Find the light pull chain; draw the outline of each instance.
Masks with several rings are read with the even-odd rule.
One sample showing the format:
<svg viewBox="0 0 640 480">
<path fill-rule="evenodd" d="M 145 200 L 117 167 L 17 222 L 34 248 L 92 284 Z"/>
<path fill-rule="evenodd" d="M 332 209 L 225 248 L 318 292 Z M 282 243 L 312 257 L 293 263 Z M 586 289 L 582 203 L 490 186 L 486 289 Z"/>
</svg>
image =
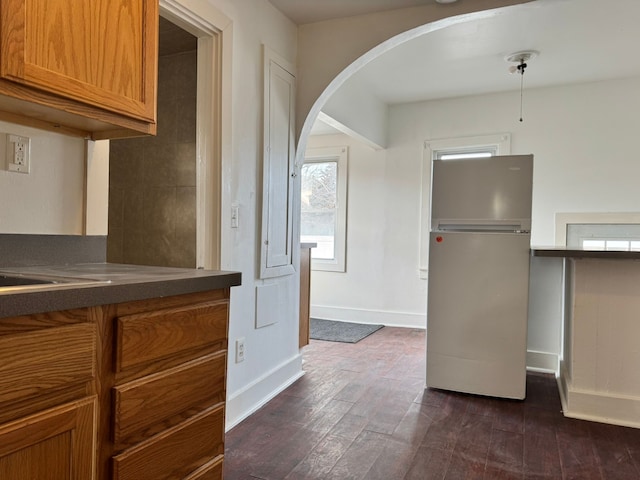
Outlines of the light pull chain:
<svg viewBox="0 0 640 480">
<path fill-rule="evenodd" d="M 521 83 L 520 102 L 520 117 L 519 121 L 522 122 L 523 122 L 523 87 L 524 73 L 524 69 L 521 73 Z"/>
<path fill-rule="evenodd" d="M 507 62 L 512 63 L 508 70 L 510 74 L 514 74 L 518 73 L 521 75 L 520 82 L 520 116 L 519 121 L 523 123 L 524 85 L 524 77 L 525 71 L 528 65 L 527 62 L 539 55 L 539 51 L 529 50 L 524 51 L 519 51 L 506 56 L 505 59 Z"/>
<path fill-rule="evenodd" d="M 521 74 L 521 79 L 520 100 L 520 117 L 519 121 L 523 123 L 523 91 L 524 73 L 527 66 L 528 65 L 522 59 L 521 62 L 517 67 L 518 72 Z"/>
</svg>

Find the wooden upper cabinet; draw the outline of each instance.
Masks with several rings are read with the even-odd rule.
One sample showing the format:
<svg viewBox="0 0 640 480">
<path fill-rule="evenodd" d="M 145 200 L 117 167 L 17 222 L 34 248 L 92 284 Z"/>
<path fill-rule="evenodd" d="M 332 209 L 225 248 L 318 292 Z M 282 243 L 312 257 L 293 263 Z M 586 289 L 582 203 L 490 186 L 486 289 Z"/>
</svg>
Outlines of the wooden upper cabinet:
<svg viewBox="0 0 640 480">
<path fill-rule="evenodd" d="M 158 24 L 158 0 L 1 0 L 0 5 L 1 24 L 0 45 L 0 78 L 5 81 L 0 87 L 0 92 L 16 96 L 21 99 L 52 106 L 75 115 L 84 115 L 93 119 L 144 133 L 155 133 L 156 107 Z M 69 100 L 71 104 L 48 99 L 42 93 Z M 38 92 L 30 96 L 22 87 L 26 87 Z M 95 111 L 82 109 L 82 105 L 95 107 Z M 6 83 L 17 86 L 15 90 Z M 92 130 L 92 124 L 86 128 Z"/>
</svg>

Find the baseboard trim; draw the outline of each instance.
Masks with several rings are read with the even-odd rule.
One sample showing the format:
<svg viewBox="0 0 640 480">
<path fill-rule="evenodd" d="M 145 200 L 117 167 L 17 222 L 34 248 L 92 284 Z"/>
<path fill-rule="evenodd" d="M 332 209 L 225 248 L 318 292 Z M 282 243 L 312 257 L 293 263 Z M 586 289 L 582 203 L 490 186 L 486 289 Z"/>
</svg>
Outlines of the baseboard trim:
<svg viewBox="0 0 640 480">
<path fill-rule="evenodd" d="M 568 411 L 568 388 L 569 388 L 567 383 L 568 373 L 566 369 L 566 366 L 563 360 L 560 360 L 559 372 L 556 378 L 557 383 L 561 402 L 561 405 L 563 413 Z"/>
<path fill-rule="evenodd" d="M 561 373 L 558 379 L 558 383 L 564 415 L 571 418 L 635 428 L 640 428 L 640 420 L 637 415 L 640 410 L 640 398 L 609 393 L 605 394 L 598 392 L 581 390 L 573 388 L 565 366 L 561 365 Z"/>
<path fill-rule="evenodd" d="M 406 312 L 363 309 L 329 306 L 311 305 L 311 316 L 315 318 L 366 324 L 381 324 L 385 326 L 426 329 L 426 314 Z"/>
<path fill-rule="evenodd" d="M 302 368 L 302 355 L 298 354 L 277 366 L 243 388 L 229 396 L 227 400 L 225 430 L 230 430 L 263 406 L 269 401 L 305 374 Z"/>
<path fill-rule="evenodd" d="M 546 373 L 552 373 L 557 375 L 558 371 L 558 355 L 554 353 L 529 350 L 528 349 L 526 359 L 527 371 Z"/>
</svg>

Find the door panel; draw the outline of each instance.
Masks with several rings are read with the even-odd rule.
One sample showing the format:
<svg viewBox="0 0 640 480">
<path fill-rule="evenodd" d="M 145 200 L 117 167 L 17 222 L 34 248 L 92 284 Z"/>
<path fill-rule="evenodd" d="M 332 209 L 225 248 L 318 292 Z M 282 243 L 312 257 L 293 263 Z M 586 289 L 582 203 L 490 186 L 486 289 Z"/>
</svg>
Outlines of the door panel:
<svg viewBox="0 0 640 480">
<path fill-rule="evenodd" d="M 499 233 L 439 233 L 431 233 L 430 246 L 427 331 L 427 382 L 429 386 L 473 393 L 523 399 L 526 365 L 526 341 L 527 331 L 530 236 Z"/>
<path fill-rule="evenodd" d="M 432 213 L 432 229 L 439 228 L 438 222 L 454 224 L 458 223 L 479 222 L 490 223 L 508 222 L 516 220 L 522 223 L 521 229 L 530 230 L 532 189 L 533 155 L 500 156 L 483 159 L 447 160 L 437 160 L 433 162 Z"/>
</svg>

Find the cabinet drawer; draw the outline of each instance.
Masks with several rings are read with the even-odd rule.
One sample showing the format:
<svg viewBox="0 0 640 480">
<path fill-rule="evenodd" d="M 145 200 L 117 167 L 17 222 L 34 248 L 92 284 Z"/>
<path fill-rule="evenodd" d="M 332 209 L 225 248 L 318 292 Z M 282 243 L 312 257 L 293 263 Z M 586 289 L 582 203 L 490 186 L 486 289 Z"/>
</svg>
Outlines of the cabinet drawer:
<svg viewBox="0 0 640 480">
<path fill-rule="evenodd" d="M 119 372 L 128 368 L 209 345 L 219 344 L 221 349 L 226 349 L 228 306 L 227 301 L 168 309 L 123 316 L 117 318 L 117 346 L 116 369 Z"/>
<path fill-rule="evenodd" d="M 95 325 L 87 323 L 61 327 L 43 329 L 0 337 L 0 404 L 22 401 L 92 380 L 95 372 L 95 344 L 96 340 Z"/>
<path fill-rule="evenodd" d="M 193 472 L 188 476 L 183 479 L 185 480 L 223 480 L 223 456 L 221 455 L 197 470 L 198 471 Z"/>
<path fill-rule="evenodd" d="M 157 480 L 183 478 L 195 471 L 218 456 L 223 454 L 224 446 L 224 407 L 220 405 L 209 409 L 177 426 L 165 431 L 146 441 L 118 455 L 113 458 L 113 480 Z"/>
<path fill-rule="evenodd" d="M 138 441 L 182 420 L 187 417 L 225 400 L 226 352 L 219 352 L 157 374 L 153 374 L 114 388 L 114 441 L 117 445 L 125 441 Z"/>
</svg>

